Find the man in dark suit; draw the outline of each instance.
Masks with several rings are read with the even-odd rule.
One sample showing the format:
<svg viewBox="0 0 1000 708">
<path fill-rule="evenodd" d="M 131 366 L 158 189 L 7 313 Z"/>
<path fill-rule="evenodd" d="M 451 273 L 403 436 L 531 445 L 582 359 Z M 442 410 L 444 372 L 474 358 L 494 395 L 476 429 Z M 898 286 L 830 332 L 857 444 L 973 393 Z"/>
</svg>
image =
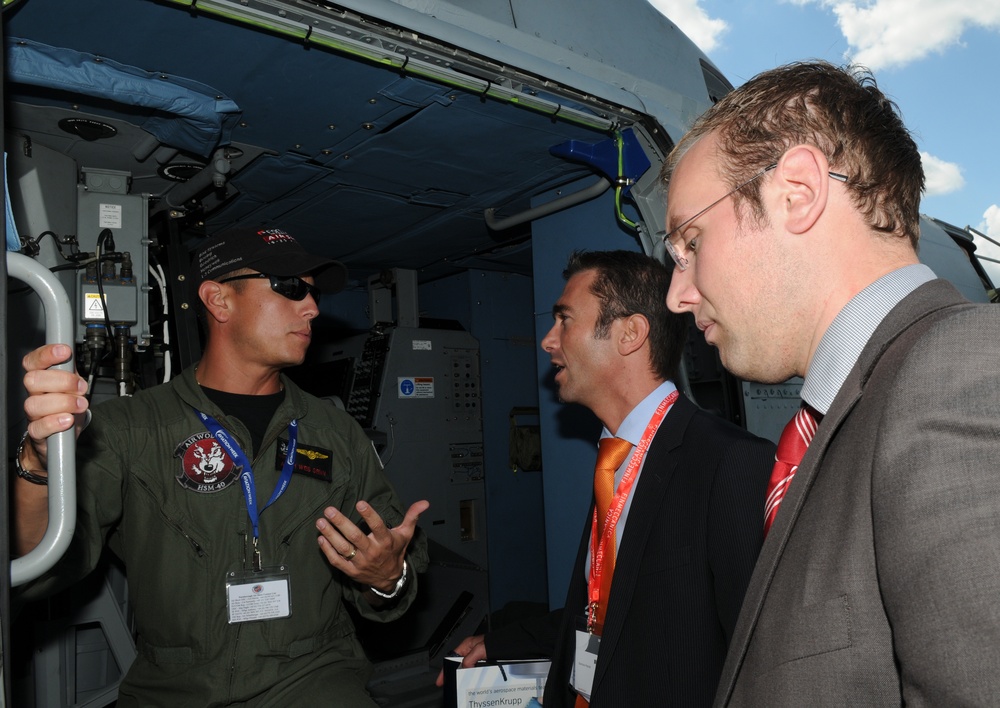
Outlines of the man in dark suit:
<svg viewBox="0 0 1000 708">
<path fill-rule="evenodd" d="M 1000 455 L 1000 359 L 1000 307 L 970 304 L 917 259 L 920 195 L 924 180 L 918 149 L 895 109 L 866 71 L 813 62 L 782 66 L 753 78 L 701 116 L 669 157 L 662 174 L 669 184 L 667 243 L 676 263 L 667 303 L 674 312 L 691 312 L 731 372 L 764 383 L 804 375 L 802 398 L 822 420 L 780 502 L 746 596 L 715 701 L 720 706 L 918 706 L 995 705 L 1000 694 L 1000 476 L 995 469 Z"/>
<path fill-rule="evenodd" d="M 709 706 L 746 586 L 763 538 L 764 491 L 774 458 L 774 445 L 699 409 L 678 391 L 672 381 L 679 364 L 685 333 L 684 321 L 668 312 L 665 303 L 670 271 L 656 260 L 635 251 L 574 253 L 565 272 L 566 287 L 552 311 L 556 322 L 541 344 L 551 356 L 561 400 L 587 406 L 606 427 L 601 437 L 617 436 L 634 444 L 630 454 L 621 462 L 614 480 L 620 493 L 629 483 L 631 469 L 638 472 L 616 525 L 614 571 L 603 624 L 587 621 L 595 591 L 594 557 L 596 518 L 593 508 L 587 517 L 565 607 L 544 618 L 528 620 L 464 640 L 456 649 L 467 667 L 479 660 L 552 656 L 552 665 L 543 696 L 546 708 L 573 706 L 581 694 L 593 706 Z M 576 665 L 575 652 L 600 637 L 592 682 L 582 678 L 586 672 Z M 579 483 L 591 485 L 593 477 L 588 473 Z"/>
</svg>

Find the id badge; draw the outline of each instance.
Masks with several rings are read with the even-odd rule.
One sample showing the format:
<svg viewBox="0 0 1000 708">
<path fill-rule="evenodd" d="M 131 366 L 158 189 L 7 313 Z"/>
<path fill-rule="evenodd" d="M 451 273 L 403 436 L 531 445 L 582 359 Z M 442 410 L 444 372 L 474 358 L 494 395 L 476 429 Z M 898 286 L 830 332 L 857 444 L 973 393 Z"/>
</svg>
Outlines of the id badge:
<svg viewBox="0 0 1000 708">
<path fill-rule="evenodd" d="M 229 624 L 285 618 L 291 616 L 290 576 L 286 566 L 266 568 L 259 572 L 232 572 L 227 575 L 226 588 L 228 620 Z"/>
<path fill-rule="evenodd" d="M 600 636 L 589 632 L 584 629 L 576 628 L 575 633 L 575 643 L 574 668 L 572 678 L 572 687 L 589 702 L 591 696 L 597 661 L 600 642 Z"/>
</svg>

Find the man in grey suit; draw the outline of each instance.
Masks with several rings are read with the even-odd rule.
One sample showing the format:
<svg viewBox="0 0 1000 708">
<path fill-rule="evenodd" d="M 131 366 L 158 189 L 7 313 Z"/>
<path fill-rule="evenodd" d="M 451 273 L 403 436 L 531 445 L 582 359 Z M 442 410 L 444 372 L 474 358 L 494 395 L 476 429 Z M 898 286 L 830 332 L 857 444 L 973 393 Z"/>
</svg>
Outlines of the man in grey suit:
<svg viewBox="0 0 1000 708">
<path fill-rule="evenodd" d="M 995 705 L 1000 698 L 1000 414 L 1000 307 L 970 304 L 917 260 L 919 202 L 924 180 L 918 150 L 894 106 L 865 71 L 817 62 L 788 65 L 756 76 L 704 114 L 671 153 L 662 175 L 669 188 L 666 243 L 676 263 L 667 302 L 672 311 L 691 312 L 727 368 L 745 379 L 772 383 L 804 375 L 802 398 L 821 415 L 820 425 L 781 502 L 751 579 L 716 695 L 717 706 L 800 706 Z"/>
</svg>

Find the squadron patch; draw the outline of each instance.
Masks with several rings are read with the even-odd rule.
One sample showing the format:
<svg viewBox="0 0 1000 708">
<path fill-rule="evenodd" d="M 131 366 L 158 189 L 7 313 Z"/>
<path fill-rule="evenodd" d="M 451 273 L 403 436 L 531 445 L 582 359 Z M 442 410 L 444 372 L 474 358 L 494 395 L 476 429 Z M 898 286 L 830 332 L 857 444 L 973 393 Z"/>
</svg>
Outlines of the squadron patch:
<svg viewBox="0 0 1000 708">
<path fill-rule="evenodd" d="M 333 452 L 322 448 L 307 447 L 297 443 L 294 469 L 294 473 L 301 474 L 316 480 L 328 482 L 332 481 Z M 287 440 L 280 439 L 278 443 L 275 469 L 281 469 L 285 459 L 288 444 Z"/>
<path fill-rule="evenodd" d="M 176 478 L 179 484 L 188 489 L 201 493 L 214 493 L 224 489 L 238 480 L 242 470 L 230 457 L 209 432 L 205 431 L 193 435 L 176 447 L 174 456 L 180 459 L 181 469 Z"/>
</svg>

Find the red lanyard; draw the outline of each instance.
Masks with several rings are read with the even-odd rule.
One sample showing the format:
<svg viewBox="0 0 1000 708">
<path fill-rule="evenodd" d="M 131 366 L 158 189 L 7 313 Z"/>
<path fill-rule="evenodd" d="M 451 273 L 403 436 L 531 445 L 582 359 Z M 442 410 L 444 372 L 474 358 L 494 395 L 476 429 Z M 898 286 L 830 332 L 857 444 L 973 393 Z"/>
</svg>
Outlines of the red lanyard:
<svg viewBox="0 0 1000 708">
<path fill-rule="evenodd" d="M 597 613 L 605 554 L 609 544 L 615 544 L 616 533 L 615 529 L 633 487 L 636 475 L 644 458 L 646 452 L 664 417 L 679 395 L 678 390 L 673 390 L 657 407 L 628 463 L 624 474 L 616 490 L 607 513 L 604 526 L 604 534 L 598 540 L 598 512 L 595 505 L 592 524 L 591 545 L 591 570 L 588 591 L 588 631 L 593 632 Z"/>
</svg>

